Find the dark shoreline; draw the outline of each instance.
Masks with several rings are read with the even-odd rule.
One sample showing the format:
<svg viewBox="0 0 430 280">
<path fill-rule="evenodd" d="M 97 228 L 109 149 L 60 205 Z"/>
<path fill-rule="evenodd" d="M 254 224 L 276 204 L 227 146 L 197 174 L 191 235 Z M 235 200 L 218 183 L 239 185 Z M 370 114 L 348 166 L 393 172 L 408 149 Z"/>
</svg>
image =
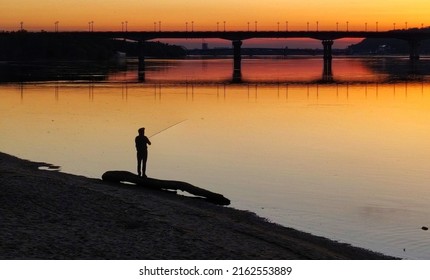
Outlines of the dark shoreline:
<svg viewBox="0 0 430 280">
<path fill-rule="evenodd" d="M 0 203 L 2 210 L 2 229 L 0 233 L 0 259 L 165 259 L 315 259 L 378 260 L 395 258 L 309 234 L 268 222 L 253 213 L 215 205 L 201 200 L 129 185 L 108 184 L 100 180 L 46 170 L 39 170 L 39 166 L 50 166 L 49 164 L 27 161 L 0 152 Z"/>
</svg>

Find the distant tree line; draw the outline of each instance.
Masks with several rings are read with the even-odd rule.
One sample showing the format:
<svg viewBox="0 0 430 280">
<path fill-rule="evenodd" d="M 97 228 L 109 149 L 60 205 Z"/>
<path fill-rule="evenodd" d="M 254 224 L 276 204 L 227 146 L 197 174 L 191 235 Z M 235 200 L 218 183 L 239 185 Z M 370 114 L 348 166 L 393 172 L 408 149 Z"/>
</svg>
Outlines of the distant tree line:
<svg viewBox="0 0 430 280">
<path fill-rule="evenodd" d="M 187 53 L 186 49 L 180 46 L 174 45 L 158 42 L 144 42 L 142 47 L 136 42 L 125 40 L 111 40 L 115 50 L 126 53 L 127 56 L 135 57 L 139 56 L 141 50 L 138 48 L 143 48 L 143 52 L 145 57 L 162 58 L 181 58 L 186 57 Z"/>
<path fill-rule="evenodd" d="M 409 46 L 407 41 L 399 39 L 381 38 L 373 38 L 371 39 L 365 39 L 359 43 L 352 45 L 348 47 L 348 53 L 353 54 L 386 54 L 401 55 L 405 55 L 409 54 Z M 420 54 L 430 54 L 430 40 L 425 40 L 421 42 L 420 49 Z"/>
<path fill-rule="evenodd" d="M 139 51 L 137 42 L 118 40 L 91 35 L 87 36 L 76 36 L 72 34 L 50 33 L 46 32 L 36 33 L 32 33 L 23 31 L 18 32 L 0 33 L 0 60 L 38 60 L 42 59 L 51 60 L 107 60 L 115 57 L 120 52 L 126 53 L 127 56 L 137 56 Z M 143 46 L 144 48 L 145 56 L 159 58 L 179 58 L 185 56 L 186 52 L 182 47 L 156 42 L 145 42 Z"/>
</svg>

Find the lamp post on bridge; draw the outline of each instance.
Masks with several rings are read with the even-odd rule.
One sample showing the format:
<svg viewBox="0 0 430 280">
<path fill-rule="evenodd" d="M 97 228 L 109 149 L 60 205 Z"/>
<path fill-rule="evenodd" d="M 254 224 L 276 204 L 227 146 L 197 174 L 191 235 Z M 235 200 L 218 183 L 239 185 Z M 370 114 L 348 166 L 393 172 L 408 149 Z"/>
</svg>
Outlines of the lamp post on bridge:
<svg viewBox="0 0 430 280">
<path fill-rule="evenodd" d="M 257 21 L 255 21 L 255 32 L 257 32 Z"/>
<path fill-rule="evenodd" d="M 55 21 L 57 22 L 54 22 L 55 30 L 54 28 L 55 32 L 57 32 L 59 31 L 58 27 L 59 21 Z"/>
<path fill-rule="evenodd" d="M 348 33 L 349 29 L 349 23 L 347 20 L 346 25 L 346 30 Z"/>
<path fill-rule="evenodd" d="M 405 22 L 405 27 L 406 31 L 408 28 L 408 24 L 409 23 Z"/>
<path fill-rule="evenodd" d="M 316 21 L 316 30 L 318 33 L 319 29 L 319 23 L 320 22 Z"/>
<path fill-rule="evenodd" d="M 396 30 L 396 23 L 393 23 L 393 30 Z"/>
<path fill-rule="evenodd" d="M 128 21 L 125 21 L 121 22 L 121 32 L 125 32 L 123 31 L 127 32 L 128 30 L 128 26 L 127 28 Z M 125 29 L 124 27 L 125 25 Z"/>
<path fill-rule="evenodd" d="M 156 32 L 156 27 L 157 23 L 155 21 L 154 23 L 154 32 Z"/>
<path fill-rule="evenodd" d="M 224 33 L 226 30 L 226 21 L 223 21 L 223 23 Z"/>
<path fill-rule="evenodd" d="M 23 26 L 24 22 L 22 20 L 20 23 L 20 31 L 23 31 Z"/>
<path fill-rule="evenodd" d="M 307 31 L 309 31 L 309 22 L 307 22 Z"/>
<path fill-rule="evenodd" d="M 336 24 L 336 31 L 338 32 L 339 31 L 338 27 L 339 23 L 337 21 Z"/>
<path fill-rule="evenodd" d="M 247 22 L 248 29 L 247 29 L 249 33 L 250 29 L 250 22 Z"/>
<path fill-rule="evenodd" d="M 365 30 L 367 33 L 367 21 L 365 24 Z"/>
<path fill-rule="evenodd" d="M 280 31 L 279 26 L 279 24 L 281 23 L 277 22 L 278 29 L 278 33 Z"/>
<path fill-rule="evenodd" d="M 286 21 L 286 32 L 288 32 L 288 21 Z"/>
<path fill-rule="evenodd" d="M 159 26 L 159 32 L 161 32 L 161 21 L 158 22 Z"/>
<path fill-rule="evenodd" d="M 376 22 L 376 32 L 378 32 L 378 22 Z"/>
</svg>

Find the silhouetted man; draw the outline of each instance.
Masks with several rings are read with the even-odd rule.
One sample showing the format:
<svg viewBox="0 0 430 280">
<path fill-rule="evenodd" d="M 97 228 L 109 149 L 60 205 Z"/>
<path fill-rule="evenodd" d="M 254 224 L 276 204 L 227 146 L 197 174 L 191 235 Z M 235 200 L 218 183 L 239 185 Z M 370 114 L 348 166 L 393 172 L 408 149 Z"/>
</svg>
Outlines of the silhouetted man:
<svg viewBox="0 0 430 280">
<path fill-rule="evenodd" d="M 141 128 L 137 130 L 139 134 L 140 135 L 136 136 L 135 141 L 137 153 L 137 166 L 138 176 L 144 177 L 148 177 L 146 175 L 146 165 L 148 154 L 147 148 L 147 144 L 151 145 L 151 143 L 149 139 L 144 135 L 145 133 L 145 128 Z"/>
</svg>

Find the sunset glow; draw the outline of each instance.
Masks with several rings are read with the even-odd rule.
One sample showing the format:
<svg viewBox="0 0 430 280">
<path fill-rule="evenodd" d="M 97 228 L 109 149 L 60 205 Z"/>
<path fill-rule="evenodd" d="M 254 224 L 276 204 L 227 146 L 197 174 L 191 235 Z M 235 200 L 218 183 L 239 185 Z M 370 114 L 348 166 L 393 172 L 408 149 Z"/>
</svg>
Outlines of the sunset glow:
<svg viewBox="0 0 430 280">
<path fill-rule="evenodd" d="M 417 0 L 405 1 L 401 0 L 383 1 L 352 1 L 329 0 L 325 1 L 311 0 L 296 0 L 292 1 L 270 0 L 262 2 L 255 0 L 222 0 L 209 2 L 197 0 L 178 1 L 168 0 L 151 1 L 131 0 L 120 1 L 100 0 L 79 1 L 69 0 L 60 1 L 48 0 L 41 1 L 31 0 L 4 1 L 0 6 L 0 30 L 10 31 L 19 29 L 23 22 L 23 28 L 30 31 L 53 30 L 55 21 L 59 21 L 59 30 L 87 30 L 89 21 L 94 22 L 94 30 L 121 30 L 127 21 L 127 30 L 139 31 L 159 29 L 166 30 L 209 30 L 224 29 L 224 21 L 226 30 L 245 30 L 249 29 L 268 30 L 306 30 L 309 23 L 309 29 L 330 30 L 365 30 L 375 30 L 378 24 L 378 30 L 392 29 L 395 23 L 397 28 L 408 28 L 426 26 L 430 25 L 428 17 L 430 10 L 430 2 L 426 0 Z"/>
</svg>

